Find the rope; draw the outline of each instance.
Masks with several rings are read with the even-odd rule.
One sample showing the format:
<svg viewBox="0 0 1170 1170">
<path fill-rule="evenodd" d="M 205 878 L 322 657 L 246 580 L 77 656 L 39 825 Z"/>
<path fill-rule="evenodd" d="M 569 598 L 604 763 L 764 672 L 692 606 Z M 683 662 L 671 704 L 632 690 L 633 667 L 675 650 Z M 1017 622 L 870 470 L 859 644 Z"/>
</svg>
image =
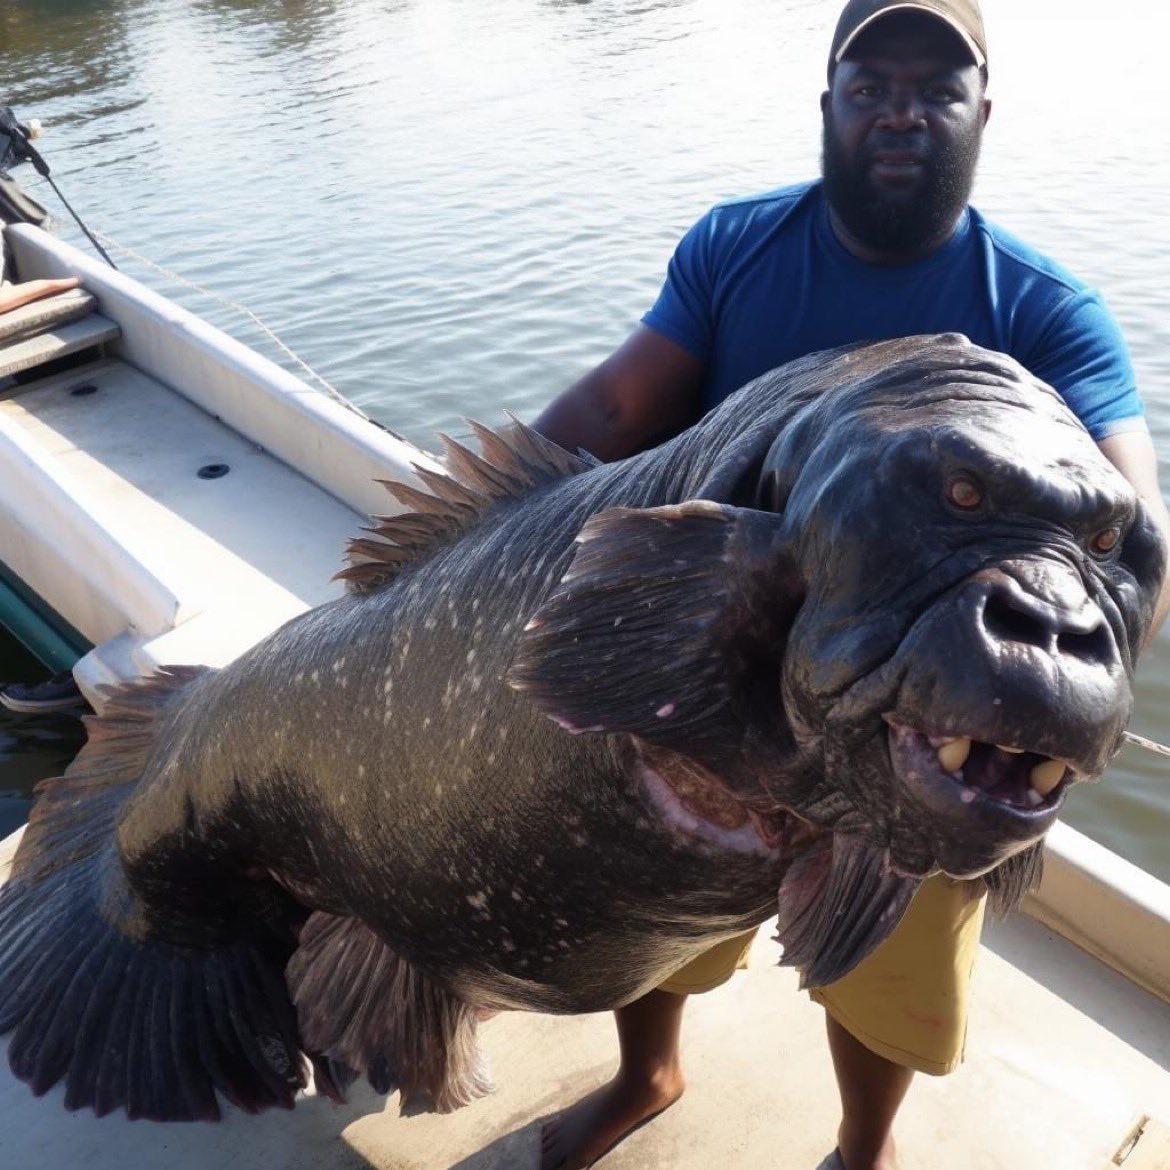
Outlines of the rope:
<svg viewBox="0 0 1170 1170">
<path fill-rule="evenodd" d="M 305 361 L 280 339 L 274 331 L 251 310 L 160 265 L 95 228 L 94 234 L 107 244 L 170 279 L 174 280 L 247 317 L 286 355 L 323 389 L 327 395 L 366 421 L 374 421 L 344 395 L 321 376 Z"/>
<path fill-rule="evenodd" d="M 96 238 L 94 234 L 83 221 L 66 198 L 52 177 L 47 167 L 42 171 L 38 166 L 38 170 L 44 177 L 81 230 L 110 267 L 117 270 L 117 266 Z"/>
<path fill-rule="evenodd" d="M 1153 753 L 1163 756 L 1170 757 L 1170 747 L 1133 733 L 1127 732 L 1124 735 L 1125 741 L 1131 744 L 1142 748 Z"/>
</svg>

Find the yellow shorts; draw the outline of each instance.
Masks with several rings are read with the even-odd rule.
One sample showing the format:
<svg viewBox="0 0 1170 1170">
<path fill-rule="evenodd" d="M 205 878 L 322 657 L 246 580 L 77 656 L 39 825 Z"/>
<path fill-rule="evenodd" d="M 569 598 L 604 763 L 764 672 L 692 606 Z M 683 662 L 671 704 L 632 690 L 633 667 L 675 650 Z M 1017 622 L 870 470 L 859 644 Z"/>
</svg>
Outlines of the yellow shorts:
<svg viewBox="0 0 1170 1170">
<path fill-rule="evenodd" d="M 923 882 L 901 922 L 890 937 L 843 979 L 809 993 L 848 1031 L 872 1051 L 903 1066 L 934 1075 L 949 1073 L 962 1063 L 966 1034 L 970 984 L 987 898 L 973 894 L 973 886 L 938 875 Z M 723 942 L 695 959 L 659 987 L 675 994 L 702 993 L 720 985 L 745 966 L 755 931 Z"/>
</svg>

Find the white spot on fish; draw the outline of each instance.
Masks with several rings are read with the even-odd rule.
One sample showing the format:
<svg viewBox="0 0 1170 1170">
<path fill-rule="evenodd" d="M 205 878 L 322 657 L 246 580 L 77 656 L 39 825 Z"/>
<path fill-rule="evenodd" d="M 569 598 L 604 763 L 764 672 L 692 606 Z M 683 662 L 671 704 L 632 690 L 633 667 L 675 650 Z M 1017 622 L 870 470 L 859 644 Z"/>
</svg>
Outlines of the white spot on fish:
<svg viewBox="0 0 1170 1170">
<path fill-rule="evenodd" d="M 674 714 L 677 706 L 672 702 L 664 705 L 656 711 L 656 716 L 659 718 L 667 718 Z"/>
<path fill-rule="evenodd" d="M 466 901 L 474 908 L 480 910 L 485 910 L 488 904 L 488 899 L 485 892 L 481 891 L 473 895 L 467 896 Z"/>
<path fill-rule="evenodd" d="M 467 652 L 466 661 L 469 665 L 473 662 L 476 656 L 476 650 L 473 648 Z"/>
<path fill-rule="evenodd" d="M 969 788 L 964 788 L 960 794 L 960 798 L 963 803 L 972 803 L 976 798 L 976 794 L 974 790 Z"/>
<path fill-rule="evenodd" d="M 313 670 L 310 676 L 311 681 L 314 683 L 319 683 L 319 670 Z"/>
</svg>

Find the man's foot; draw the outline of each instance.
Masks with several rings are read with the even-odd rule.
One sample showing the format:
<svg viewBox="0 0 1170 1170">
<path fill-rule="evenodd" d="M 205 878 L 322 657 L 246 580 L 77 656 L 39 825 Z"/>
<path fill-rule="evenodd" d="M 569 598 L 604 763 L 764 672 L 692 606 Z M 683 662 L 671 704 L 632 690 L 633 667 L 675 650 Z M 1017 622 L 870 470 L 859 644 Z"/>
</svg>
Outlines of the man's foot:
<svg viewBox="0 0 1170 1170">
<path fill-rule="evenodd" d="M 675 1103 L 683 1094 L 685 1082 L 680 1068 L 647 1081 L 639 1079 L 636 1085 L 629 1084 L 620 1073 L 609 1083 L 548 1120 L 542 1129 L 541 1170 L 582 1170 L 590 1166 L 636 1129 Z"/>
<path fill-rule="evenodd" d="M 37 684 L 12 683 L 0 689 L 0 704 L 12 711 L 25 714 L 45 714 L 57 711 L 77 708 L 84 705 L 85 701 L 71 673 L 66 671 Z"/>
</svg>

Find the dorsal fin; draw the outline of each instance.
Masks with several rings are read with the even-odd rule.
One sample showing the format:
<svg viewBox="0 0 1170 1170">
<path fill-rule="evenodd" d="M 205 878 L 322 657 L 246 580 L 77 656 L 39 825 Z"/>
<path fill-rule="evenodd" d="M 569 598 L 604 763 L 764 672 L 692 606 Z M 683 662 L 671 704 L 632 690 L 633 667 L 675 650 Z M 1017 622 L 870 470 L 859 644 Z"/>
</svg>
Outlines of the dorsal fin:
<svg viewBox="0 0 1170 1170">
<path fill-rule="evenodd" d="M 500 500 L 519 497 L 534 488 L 580 473 L 595 465 L 557 446 L 507 412 L 511 425 L 496 431 L 473 420 L 468 420 L 481 446 L 480 454 L 441 433 L 447 470 L 444 474 L 415 464 L 413 470 L 427 491 L 399 481 L 380 481 L 408 511 L 392 517 L 374 517 L 375 524 L 362 530 L 372 535 L 353 538 L 347 547 L 348 566 L 335 575 L 346 582 L 350 592 L 369 592 L 391 581 L 404 565 L 422 558 L 434 547 L 473 527 L 490 507 Z"/>
</svg>

